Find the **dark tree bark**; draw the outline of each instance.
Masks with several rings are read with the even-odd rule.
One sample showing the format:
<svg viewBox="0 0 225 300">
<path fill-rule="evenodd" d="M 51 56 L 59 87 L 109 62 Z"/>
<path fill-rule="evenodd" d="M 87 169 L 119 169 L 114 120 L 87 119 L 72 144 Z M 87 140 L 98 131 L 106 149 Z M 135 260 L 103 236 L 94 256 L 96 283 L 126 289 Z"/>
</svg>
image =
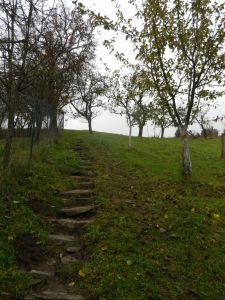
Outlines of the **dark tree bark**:
<svg viewBox="0 0 225 300">
<path fill-rule="evenodd" d="M 142 137 L 143 135 L 143 128 L 144 126 L 143 125 L 139 125 L 139 132 L 138 137 Z"/>
<path fill-rule="evenodd" d="M 52 136 L 54 140 L 56 140 L 58 135 L 57 118 L 57 103 L 55 106 L 53 103 L 50 116 L 50 131 Z"/>
<path fill-rule="evenodd" d="M 88 119 L 88 125 L 89 133 L 92 134 L 93 133 L 92 126 L 92 120 L 90 119 Z"/>
<path fill-rule="evenodd" d="M 36 119 L 36 124 L 35 139 L 35 143 L 39 143 L 40 141 L 40 136 L 42 127 L 42 123 L 43 119 L 42 121 L 42 116 L 40 112 L 39 112 Z"/>
<path fill-rule="evenodd" d="M 161 139 L 165 138 L 164 137 L 165 130 L 164 126 L 161 126 Z"/>
<path fill-rule="evenodd" d="M 12 108 L 11 107 L 8 111 L 8 128 L 6 137 L 4 150 L 3 155 L 3 168 L 4 170 L 8 168 L 10 160 L 11 155 L 11 151 L 12 141 L 14 133 L 14 112 Z"/>
</svg>

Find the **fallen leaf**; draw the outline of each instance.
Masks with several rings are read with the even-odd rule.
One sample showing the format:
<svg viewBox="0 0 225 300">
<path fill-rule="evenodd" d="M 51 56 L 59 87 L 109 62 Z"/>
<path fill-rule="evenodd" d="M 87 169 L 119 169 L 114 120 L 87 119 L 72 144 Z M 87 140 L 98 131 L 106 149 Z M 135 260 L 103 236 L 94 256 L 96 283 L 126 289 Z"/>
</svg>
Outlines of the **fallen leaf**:
<svg viewBox="0 0 225 300">
<path fill-rule="evenodd" d="M 129 267 L 132 263 L 132 261 L 131 260 L 127 260 L 126 262 Z"/>
<path fill-rule="evenodd" d="M 69 287 L 71 288 L 75 286 L 75 282 L 71 282 L 68 284 L 68 288 Z"/>
<path fill-rule="evenodd" d="M 78 274 L 80 275 L 78 276 L 85 277 L 85 272 L 84 274 L 83 270 L 79 270 Z"/>
<path fill-rule="evenodd" d="M 108 246 L 103 246 L 101 249 L 103 252 L 107 250 L 108 250 Z"/>
<path fill-rule="evenodd" d="M 219 214 L 215 214 L 213 215 L 214 219 L 220 220 L 218 219 L 220 219 L 220 215 Z"/>
</svg>

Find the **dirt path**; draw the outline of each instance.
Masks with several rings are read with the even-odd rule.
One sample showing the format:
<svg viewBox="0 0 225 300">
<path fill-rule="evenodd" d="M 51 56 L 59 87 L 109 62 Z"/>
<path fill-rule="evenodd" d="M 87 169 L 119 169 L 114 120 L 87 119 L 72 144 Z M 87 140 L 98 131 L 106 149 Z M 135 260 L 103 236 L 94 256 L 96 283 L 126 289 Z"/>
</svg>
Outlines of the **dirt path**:
<svg viewBox="0 0 225 300">
<path fill-rule="evenodd" d="M 80 300 L 84 299 L 83 293 L 76 288 L 75 283 L 72 283 L 70 287 L 62 281 L 58 275 L 58 270 L 63 266 L 71 265 L 73 263 L 82 262 L 83 256 L 83 248 L 80 239 L 80 237 L 84 228 L 94 221 L 94 204 L 93 181 L 94 173 L 92 169 L 92 163 L 85 154 L 80 140 L 79 143 L 74 149 L 79 156 L 82 168 L 79 170 L 74 170 L 71 175 L 77 183 L 78 188 L 73 190 L 62 193 L 62 198 L 65 206 L 59 211 L 58 217 L 53 219 L 51 217 L 48 221 L 52 224 L 54 224 L 54 232 L 48 235 L 52 245 L 57 249 L 54 254 L 41 262 L 33 269 L 29 272 L 36 278 L 32 282 L 32 292 L 25 297 L 25 300 L 46 299 L 57 300 L 55 299 L 66 300 Z"/>
</svg>

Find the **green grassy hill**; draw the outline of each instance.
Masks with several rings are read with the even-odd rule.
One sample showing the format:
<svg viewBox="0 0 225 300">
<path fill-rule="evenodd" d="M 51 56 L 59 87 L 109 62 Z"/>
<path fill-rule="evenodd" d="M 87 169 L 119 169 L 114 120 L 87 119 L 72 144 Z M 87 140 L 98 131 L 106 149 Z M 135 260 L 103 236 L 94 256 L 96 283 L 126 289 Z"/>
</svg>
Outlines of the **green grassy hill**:
<svg viewBox="0 0 225 300">
<path fill-rule="evenodd" d="M 10 295 L 13 290 L 12 285 L 16 286 L 18 296 L 30 280 L 20 273 L 17 266 L 14 241 L 18 236 L 27 232 L 34 234 L 45 244 L 45 235 L 47 230 L 42 223 L 42 213 L 36 214 L 29 205 L 30 199 L 38 199 L 47 205 L 57 202 L 60 207 L 60 200 L 56 192 L 73 185 L 69 180 L 63 179 L 65 173 L 80 164 L 71 153 L 71 148 L 78 140 L 82 140 L 94 162 L 96 199 L 98 206 L 95 223 L 91 225 L 83 238 L 86 246 L 86 258 L 82 270 L 82 276 L 78 275 L 79 268 L 75 264 L 61 274 L 65 281 L 74 281 L 87 290 L 90 299 L 105 299 L 109 300 L 120 299 L 130 300 L 143 299 L 224 299 L 225 251 L 225 222 L 224 218 L 225 198 L 225 161 L 220 160 L 220 139 L 190 139 L 190 149 L 193 167 L 193 175 L 190 179 L 182 177 L 181 166 L 181 143 L 179 139 L 160 139 L 134 138 L 132 150 L 128 148 L 128 138 L 124 136 L 99 133 L 91 135 L 83 131 L 66 131 L 57 144 L 50 144 L 36 149 L 33 165 L 29 167 L 23 162 L 13 164 L 11 175 L 6 178 L 1 178 L 1 225 L 0 232 L 1 240 L 0 261 L 0 290 L 3 295 Z M 21 221 L 26 214 L 26 223 Z"/>
</svg>

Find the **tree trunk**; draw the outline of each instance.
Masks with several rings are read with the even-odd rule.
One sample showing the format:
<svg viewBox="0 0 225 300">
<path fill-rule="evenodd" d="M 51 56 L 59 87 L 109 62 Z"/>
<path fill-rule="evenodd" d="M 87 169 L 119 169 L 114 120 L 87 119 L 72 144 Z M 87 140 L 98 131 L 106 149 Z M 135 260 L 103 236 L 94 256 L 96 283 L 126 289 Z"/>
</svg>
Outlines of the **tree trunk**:
<svg viewBox="0 0 225 300">
<path fill-rule="evenodd" d="M 36 123 L 35 138 L 35 143 L 39 143 L 40 141 L 40 137 L 42 126 L 42 120 L 43 122 L 41 111 L 40 113 L 40 109 L 39 109 L 37 114 L 36 115 Z"/>
<path fill-rule="evenodd" d="M 162 126 L 161 127 L 161 139 L 165 138 L 164 137 L 165 128 Z"/>
<path fill-rule="evenodd" d="M 221 159 L 224 159 L 225 157 L 225 151 L 224 147 L 225 141 L 224 141 L 225 139 L 225 135 L 223 134 L 222 133 L 221 140 Z"/>
<path fill-rule="evenodd" d="M 132 126 L 130 126 L 129 129 L 129 147 L 133 146 L 132 145 Z"/>
<path fill-rule="evenodd" d="M 139 125 L 139 132 L 138 137 L 142 137 L 143 135 L 143 128 L 144 126 L 143 125 Z"/>
<path fill-rule="evenodd" d="M 56 106 L 53 104 L 50 117 L 50 131 L 53 138 L 55 141 L 57 138 L 58 133 L 57 120 L 57 106 Z"/>
<path fill-rule="evenodd" d="M 187 135 L 187 130 L 185 129 L 180 129 L 182 144 L 182 148 L 183 166 L 183 171 L 186 176 L 191 176 L 192 172 L 192 168 L 190 156 L 188 144 Z"/>
<path fill-rule="evenodd" d="M 90 119 L 88 119 L 88 125 L 89 133 L 92 134 L 93 133 L 92 126 L 92 120 Z"/>
<path fill-rule="evenodd" d="M 14 113 L 12 109 L 9 109 L 8 118 L 8 127 L 5 144 L 3 155 L 3 168 L 4 170 L 8 168 L 10 162 L 11 152 L 12 141 L 14 133 Z"/>
</svg>

